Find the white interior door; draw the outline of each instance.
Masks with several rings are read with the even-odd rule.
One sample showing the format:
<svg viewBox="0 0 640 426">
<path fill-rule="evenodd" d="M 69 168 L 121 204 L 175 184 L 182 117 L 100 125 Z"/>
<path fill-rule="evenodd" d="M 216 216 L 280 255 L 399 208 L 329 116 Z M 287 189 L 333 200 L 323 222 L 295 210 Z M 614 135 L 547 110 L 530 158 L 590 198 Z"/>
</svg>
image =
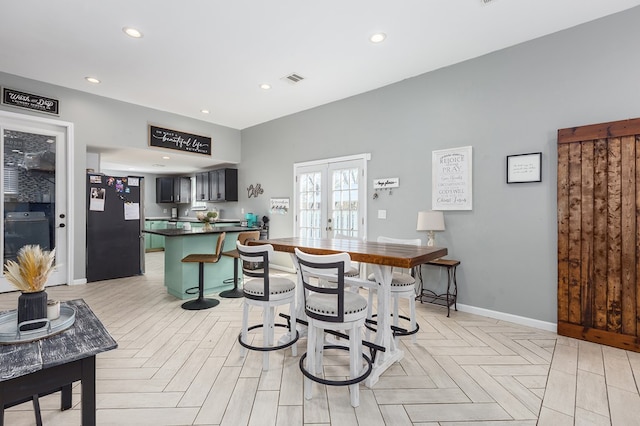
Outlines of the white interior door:
<svg viewBox="0 0 640 426">
<path fill-rule="evenodd" d="M 296 211 L 294 235 L 302 237 L 315 238 L 332 238 L 339 236 L 362 238 L 366 236 L 366 156 L 360 156 L 355 158 L 336 159 L 310 163 L 296 164 L 294 168 L 295 178 L 295 201 Z"/>
<path fill-rule="evenodd" d="M 67 128 L 53 124 L 48 120 L 36 120 L 14 114 L 8 116 L 0 115 L 0 151 L 1 161 L 0 186 L 4 192 L 0 204 L 0 212 L 3 219 L 0 228 L 0 255 L 4 263 L 8 260 L 15 260 L 18 250 L 23 246 L 29 244 L 37 244 L 47 250 L 56 249 L 55 268 L 46 285 L 68 284 L 69 269 L 68 265 L 67 190 Z M 16 290 L 5 277 L 3 268 L 0 278 L 0 292 Z"/>
</svg>

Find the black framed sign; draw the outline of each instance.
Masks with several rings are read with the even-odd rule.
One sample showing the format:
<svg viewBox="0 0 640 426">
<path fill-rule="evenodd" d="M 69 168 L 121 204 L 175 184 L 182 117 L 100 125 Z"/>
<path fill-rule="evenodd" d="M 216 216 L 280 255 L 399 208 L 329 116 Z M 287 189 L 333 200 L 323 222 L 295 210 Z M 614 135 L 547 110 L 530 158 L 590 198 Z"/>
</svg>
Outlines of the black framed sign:
<svg viewBox="0 0 640 426">
<path fill-rule="evenodd" d="M 542 152 L 532 153 L 507 156 L 507 183 L 541 182 L 541 160 Z"/>
<path fill-rule="evenodd" d="M 4 87 L 2 91 L 2 104 L 11 106 L 54 115 L 59 115 L 59 101 L 55 99 L 28 93 Z"/>
<path fill-rule="evenodd" d="M 180 151 L 205 155 L 211 155 L 212 149 L 212 139 L 209 137 L 187 133 L 175 130 L 168 129 L 155 126 L 149 124 L 149 145 L 152 146 L 176 150 Z"/>
</svg>

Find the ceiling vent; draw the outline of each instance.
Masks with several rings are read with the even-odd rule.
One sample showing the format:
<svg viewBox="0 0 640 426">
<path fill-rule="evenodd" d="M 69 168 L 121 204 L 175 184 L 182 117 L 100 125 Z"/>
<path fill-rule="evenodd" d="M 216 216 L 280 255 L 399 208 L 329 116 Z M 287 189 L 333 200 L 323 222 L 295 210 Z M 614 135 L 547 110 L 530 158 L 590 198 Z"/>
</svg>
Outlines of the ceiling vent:
<svg viewBox="0 0 640 426">
<path fill-rule="evenodd" d="M 305 78 L 296 73 L 292 73 L 284 77 L 282 77 L 282 80 L 284 80 L 291 84 L 296 84 L 304 80 Z"/>
</svg>

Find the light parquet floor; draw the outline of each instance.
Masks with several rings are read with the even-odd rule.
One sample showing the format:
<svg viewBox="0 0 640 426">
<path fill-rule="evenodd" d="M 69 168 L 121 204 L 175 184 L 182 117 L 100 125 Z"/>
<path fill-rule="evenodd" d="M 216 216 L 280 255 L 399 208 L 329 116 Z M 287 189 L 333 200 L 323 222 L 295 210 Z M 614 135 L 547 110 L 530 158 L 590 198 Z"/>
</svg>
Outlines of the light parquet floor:
<svg viewBox="0 0 640 426">
<path fill-rule="evenodd" d="M 61 300 L 84 298 L 117 341 L 118 349 L 99 355 L 97 362 L 97 419 L 99 425 L 427 425 L 640 425 L 640 399 L 637 379 L 640 375 L 640 354 L 567 338 L 548 332 L 457 311 L 447 318 L 445 308 L 417 303 L 417 311 L 421 328 L 415 344 L 407 337 L 402 339 L 403 360 L 389 368 L 372 389 L 361 386 L 360 408 L 351 408 L 347 388 L 315 385 L 313 399 L 305 402 L 302 393 L 302 377 L 298 365 L 299 355 L 305 352 L 306 338 L 298 341 L 298 357 L 292 357 L 290 349 L 271 353 L 269 372 L 261 369 L 261 354 L 250 352 L 243 360 L 236 340 L 241 326 L 242 299 L 222 299 L 217 307 L 203 311 L 185 311 L 180 308 L 181 301 L 167 295 L 163 285 L 163 253 L 149 253 L 147 257 L 147 272 L 144 276 L 93 283 L 86 285 L 48 288 L 49 298 Z M 43 419 L 46 426 L 80 424 L 80 385 L 75 385 L 72 410 L 59 412 L 59 395 L 55 394 L 40 399 Z M 6 411 L 5 426 L 34 425 L 32 406 L 26 403 Z M 345 356 L 333 355 L 325 361 L 325 376 L 345 376 Z M 0 310 L 15 309 L 18 293 L 0 294 Z M 260 322 L 260 311 L 253 311 L 254 324 Z"/>
</svg>

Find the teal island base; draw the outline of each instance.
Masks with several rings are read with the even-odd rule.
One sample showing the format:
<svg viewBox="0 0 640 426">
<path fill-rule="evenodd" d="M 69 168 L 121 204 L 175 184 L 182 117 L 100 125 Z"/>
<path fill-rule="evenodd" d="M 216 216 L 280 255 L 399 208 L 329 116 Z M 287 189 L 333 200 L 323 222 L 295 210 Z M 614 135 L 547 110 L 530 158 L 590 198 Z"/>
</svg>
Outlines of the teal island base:
<svg viewBox="0 0 640 426">
<path fill-rule="evenodd" d="M 235 249 L 237 237 L 240 232 L 249 231 L 253 228 L 228 226 L 216 228 L 211 231 L 204 231 L 200 229 L 194 229 L 186 231 L 182 229 L 170 229 L 144 230 L 148 233 L 154 233 L 165 236 L 164 275 L 164 282 L 168 293 L 180 299 L 190 299 L 198 297 L 199 265 L 195 263 L 184 263 L 180 260 L 190 254 L 214 254 L 218 237 L 222 232 L 226 232 L 226 236 L 222 251 L 230 251 Z M 216 264 L 204 264 L 204 294 L 216 293 L 233 288 L 233 273 L 234 263 L 232 257 L 222 256 Z M 187 294 L 186 290 L 195 287 L 194 294 Z M 229 279 L 228 285 L 223 282 Z"/>
</svg>

